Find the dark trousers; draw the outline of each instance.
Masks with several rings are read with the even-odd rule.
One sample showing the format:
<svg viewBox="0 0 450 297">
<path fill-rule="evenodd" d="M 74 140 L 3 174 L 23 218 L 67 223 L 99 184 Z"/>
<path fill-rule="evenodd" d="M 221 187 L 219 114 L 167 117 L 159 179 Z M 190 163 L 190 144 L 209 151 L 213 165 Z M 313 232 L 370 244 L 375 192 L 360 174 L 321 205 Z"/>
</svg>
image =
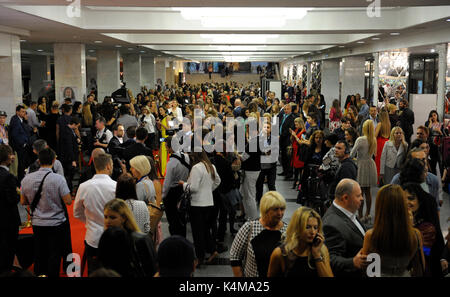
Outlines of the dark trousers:
<svg viewBox="0 0 450 297">
<path fill-rule="evenodd" d="M 439 166 L 439 170 L 442 177 L 443 171 L 443 166 L 441 158 L 441 154 L 438 150 L 438 148 L 436 148 L 436 152 L 435 150 L 431 155 L 430 153 L 430 162 L 431 172 L 435 175 L 437 175 L 437 171 L 436 166 L 437 164 Z"/>
<path fill-rule="evenodd" d="M 156 135 L 155 133 L 148 133 L 148 136 L 145 142 L 145 145 L 149 148 L 153 150 L 155 149 L 155 145 Z"/>
<path fill-rule="evenodd" d="M 273 164 L 271 168 L 261 170 L 258 178 L 256 184 L 256 200 L 258 205 L 259 205 L 263 192 L 265 178 L 267 177 L 267 179 L 269 191 L 276 191 L 275 180 L 276 182 L 276 164 L 277 163 Z"/>
<path fill-rule="evenodd" d="M 64 247 L 67 229 L 66 225 L 67 221 L 58 226 L 33 226 L 34 242 L 35 252 L 34 271 L 36 275 L 46 275 L 50 277 L 59 277 L 61 265 L 61 260 L 63 256 Z"/>
<path fill-rule="evenodd" d="M 17 176 L 19 183 L 24 178 L 25 174 L 25 170 L 29 164 L 29 156 L 28 152 L 26 148 L 21 148 L 16 151 L 17 153 L 18 163 Z"/>
<path fill-rule="evenodd" d="M 70 191 L 72 192 L 73 188 L 73 183 L 72 183 L 75 171 L 75 169 L 72 165 L 72 161 L 62 160 L 61 161 L 64 171 L 64 176 L 65 178 Z"/>
<path fill-rule="evenodd" d="M 212 228 L 212 224 L 216 223 L 214 215 L 214 206 L 206 207 L 200 207 L 190 206 L 190 219 L 194 244 L 196 255 L 199 260 L 203 260 L 205 257 L 205 253 L 212 253 L 216 250 L 215 240 L 211 232 Z"/>
<path fill-rule="evenodd" d="M 86 243 L 86 240 L 85 243 L 85 252 L 87 261 L 88 269 L 88 275 L 95 271 L 101 267 L 100 263 L 98 259 L 98 249 L 93 247 Z"/>
<path fill-rule="evenodd" d="M 229 221 L 230 231 L 234 229 L 234 222 L 236 211 L 229 201 L 228 203 L 226 196 L 222 193 L 214 194 L 214 202 L 215 204 L 213 217 L 215 221 L 218 216 L 218 225 L 214 223 L 213 226 L 217 226 L 217 228 L 213 228 L 213 238 L 219 242 L 223 242 L 224 240 L 227 227 L 227 223 Z"/>
<path fill-rule="evenodd" d="M 183 190 L 181 186 L 176 186 L 178 187 L 171 188 L 168 193 L 163 202 L 164 203 L 166 216 L 169 224 L 169 231 L 170 235 L 178 235 L 186 237 L 186 223 L 178 214 L 176 206 L 177 200 L 182 194 Z"/>
<path fill-rule="evenodd" d="M 289 142 L 281 142 L 280 140 L 280 151 L 281 163 L 283 170 L 283 171 L 286 175 L 287 176 L 292 175 L 292 169 L 290 166 L 291 159 L 290 158 L 288 155 L 287 150 L 288 145 L 289 147 Z"/>
<path fill-rule="evenodd" d="M 18 237 L 19 230 L 18 226 L 2 226 L 0 229 L 0 273 L 6 272 L 11 270 L 13 264 L 14 256 L 16 252 Z"/>
</svg>

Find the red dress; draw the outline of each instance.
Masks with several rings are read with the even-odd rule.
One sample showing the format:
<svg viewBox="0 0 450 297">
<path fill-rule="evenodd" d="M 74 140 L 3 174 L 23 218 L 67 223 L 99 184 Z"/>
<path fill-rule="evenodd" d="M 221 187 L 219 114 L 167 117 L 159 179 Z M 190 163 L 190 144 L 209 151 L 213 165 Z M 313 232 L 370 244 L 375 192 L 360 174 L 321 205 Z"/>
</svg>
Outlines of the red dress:
<svg viewBox="0 0 450 297">
<path fill-rule="evenodd" d="M 299 156 L 297 154 L 299 147 L 299 145 L 295 138 L 292 144 L 292 153 L 291 166 L 295 168 L 303 168 L 305 163 L 299 160 Z M 301 130 L 300 132 L 300 128 L 299 128 L 295 130 L 295 132 L 298 138 L 301 139 L 302 135 L 302 134 L 306 132 L 306 130 Z"/>
<path fill-rule="evenodd" d="M 375 161 L 377 170 L 377 174 L 378 178 L 380 174 L 380 162 L 383 149 L 385 144 L 389 139 L 390 138 L 385 138 L 381 136 L 378 136 L 377 139 L 377 154 L 375 158 Z"/>
</svg>

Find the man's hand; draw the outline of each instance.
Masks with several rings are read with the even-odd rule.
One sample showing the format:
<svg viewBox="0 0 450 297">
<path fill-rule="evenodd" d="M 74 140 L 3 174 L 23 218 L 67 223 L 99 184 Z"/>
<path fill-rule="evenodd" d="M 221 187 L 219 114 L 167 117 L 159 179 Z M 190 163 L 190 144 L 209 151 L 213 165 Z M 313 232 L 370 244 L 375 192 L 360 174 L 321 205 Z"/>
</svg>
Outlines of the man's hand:
<svg viewBox="0 0 450 297">
<path fill-rule="evenodd" d="M 76 161 L 73 161 L 72 163 L 72 167 L 77 167 L 77 165 Z"/>
<path fill-rule="evenodd" d="M 367 264 L 367 256 L 362 254 L 360 249 L 357 255 L 353 258 L 353 264 L 355 268 L 360 269 L 362 270 Z"/>
</svg>

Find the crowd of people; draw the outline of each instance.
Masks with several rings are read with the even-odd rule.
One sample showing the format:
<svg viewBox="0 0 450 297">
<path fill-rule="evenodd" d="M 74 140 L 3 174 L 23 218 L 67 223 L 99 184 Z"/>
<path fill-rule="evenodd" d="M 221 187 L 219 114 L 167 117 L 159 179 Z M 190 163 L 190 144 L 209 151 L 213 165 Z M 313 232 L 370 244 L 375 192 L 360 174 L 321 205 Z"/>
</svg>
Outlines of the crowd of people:
<svg viewBox="0 0 450 297">
<path fill-rule="evenodd" d="M 440 208 L 443 203 L 442 191 L 448 183 L 448 160 L 440 148 L 447 131 L 435 110 L 431 111 L 428 121 L 417 128 L 417 138 L 412 142 L 414 115 L 406 100 L 384 100 L 382 104 L 372 105 L 358 94 L 348 96 L 342 108 L 338 99 L 334 100 L 327 119 L 325 97 L 313 89 L 308 96 L 290 85 L 284 86 L 281 100 L 272 92 L 261 93 L 259 84 L 242 85 L 233 82 L 224 84 L 205 83 L 200 85 L 165 86 L 156 90 L 144 88 L 136 96 L 129 90 L 130 103 L 119 104 L 111 97 L 105 97 L 99 104 L 92 92 L 83 103 L 66 97 L 63 104 L 42 97 L 36 102 L 18 105 L 8 124 L 6 112 L 0 112 L 0 186 L 4 191 L 0 203 L 0 271 L 9 272 L 13 267 L 21 221 L 18 208 L 18 201 L 29 209 L 34 240 L 34 275 L 59 276 L 61 267 L 68 268 L 67 255 L 72 252 L 70 224 L 67 207 L 73 203 L 73 216 L 86 225 L 82 271 L 87 264 L 88 276 L 192 276 L 196 268 L 213 263 L 218 255 L 230 249 L 230 260 L 234 275 L 239 277 L 310 276 L 364 276 L 369 262 L 366 257 L 372 252 L 381 255 L 381 276 L 442 276 L 448 271 L 449 245 L 443 238 L 439 220 Z M 290 181 L 300 206 L 287 224 L 283 220 L 287 201 L 276 189 L 276 177 Z M 376 196 L 374 219 L 371 213 L 373 187 L 381 187 Z M 164 234 L 161 227 L 162 214 L 167 217 L 169 234 Z M 227 230 L 235 238 L 230 248 L 224 243 Z M 186 239 L 187 224 L 191 225 L 193 244 Z M 283 171 L 277 175 L 278 161 Z M 201 124 L 197 131 L 195 124 L 199 119 Z M 441 179 L 436 176 L 439 167 Z"/>
</svg>

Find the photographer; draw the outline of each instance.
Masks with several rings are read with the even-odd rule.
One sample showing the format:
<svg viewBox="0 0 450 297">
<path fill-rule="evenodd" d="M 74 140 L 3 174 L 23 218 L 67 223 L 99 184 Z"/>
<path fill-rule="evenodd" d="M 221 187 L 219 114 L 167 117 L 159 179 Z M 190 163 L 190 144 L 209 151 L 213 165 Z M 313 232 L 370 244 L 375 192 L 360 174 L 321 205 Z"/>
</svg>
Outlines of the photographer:
<svg viewBox="0 0 450 297">
<path fill-rule="evenodd" d="M 106 126 L 108 129 L 112 129 L 114 123 L 118 117 L 119 115 L 118 106 L 112 103 L 112 98 L 109 96 L 105 96 L 102 104 L 101 111 L 106 121 Z"/>
<path fill-rule="evenodd" d="M 101 148 L 105 149 L 107 148 L 109 143 L 113 136 L 112 132 L 106 128 L 106 121 L 104 117 L 101 116 L 97 118 L 95 125 L 96 129 L 97 129 L 95 138 L 94 139 L 94 149 L 97 148 Z"/>
</svg>

